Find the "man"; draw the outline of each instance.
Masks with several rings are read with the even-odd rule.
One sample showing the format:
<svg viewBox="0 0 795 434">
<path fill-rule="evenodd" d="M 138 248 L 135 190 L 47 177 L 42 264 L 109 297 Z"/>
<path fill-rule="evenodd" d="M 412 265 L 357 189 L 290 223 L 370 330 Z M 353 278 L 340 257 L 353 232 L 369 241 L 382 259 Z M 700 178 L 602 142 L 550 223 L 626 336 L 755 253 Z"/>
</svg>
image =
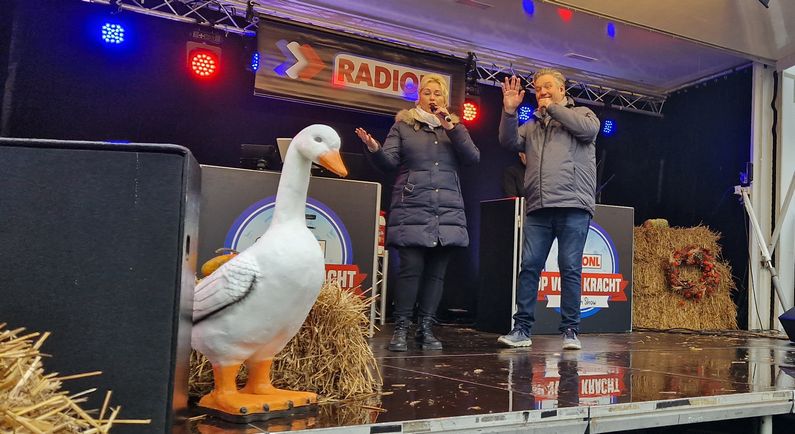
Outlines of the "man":
<svg viewBox="0 0 795 434">
<path fill-rule="evenodd" d="M 525 198 L 527 207 L 524 228 L 523 255 L 517 293 L 517 308 L 512 332 L 497 339 L 501 343 L 513 347 L 526 347 L 532 344 L 530 333 L 533 323 L 540 274 L 555 238 L 558 240 L 558 262 L 561 278 L 561 322 L 559 328 L 563 336 L 563 349 L 579 350 L 581 346 L 578 336 L 580 317 L 580 300 L 582 280 L 582 256 L 590 222 L 595 206 L 595 182 L 596 178 L 595 141 L 600 125 L 598 118 L 587 107 L 574 107 L 573 100 L 565 95 L 565 78 L 560 72 L 552 69 L 543 69 L 534 74 L 533 81 L 538 107 L 532 119 L 519 128 L 516 111 L 526 93 L 516 77 L 506 78 L 502 86 L 504 108 L 499 129 L 499 139 L 502 146 L 516 152 L 526 152 Z"/>
<path fill-rule="evenodd" d="M 526 157 L 524 152 L 518 152 L 519 162 L 516 163 L 506 168 L 503 173 L 503 178 L 502 187 L 505 197 L 524 197 L 524 181 L 526 169 Z"/>
</svg>

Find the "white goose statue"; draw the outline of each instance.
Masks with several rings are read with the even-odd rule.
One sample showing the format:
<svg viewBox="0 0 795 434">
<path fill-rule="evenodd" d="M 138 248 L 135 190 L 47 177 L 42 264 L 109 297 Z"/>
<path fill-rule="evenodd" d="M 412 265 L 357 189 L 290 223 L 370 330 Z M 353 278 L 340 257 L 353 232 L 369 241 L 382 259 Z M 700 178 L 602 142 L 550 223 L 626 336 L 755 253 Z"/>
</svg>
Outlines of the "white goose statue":
<svg viewBox="0 0 795 434">
<path fill-rule="evenodd" d="M 202 280 L 195 289 L 193 316 L 192 345 L 212 362 L 215 388 L 200 400 L 199 406 L 227 420 L 244 421 L 264 419 L 305 406 L 317 404 L 317 396 L 313 393 L 276 389 L 271 383 L 271 366 L 273 358 L 299 330 L 315 301 L 325 279 L 324 258 L 317 240 L 306 226 L 305 209 L 311 166 L 314 162 L 343 177 L 348 174 L 340 156 L 340 138 L 332 128 L 325 125 L 310 125 L 296 135 L 288 148 L 277 192 L 274 215 L 269 228 L 255 243 Z M 235 381 L 239 368 L 244 362 L 248 370 L 248 379 L 245 388 L 238 390 Z"/>
</svg>

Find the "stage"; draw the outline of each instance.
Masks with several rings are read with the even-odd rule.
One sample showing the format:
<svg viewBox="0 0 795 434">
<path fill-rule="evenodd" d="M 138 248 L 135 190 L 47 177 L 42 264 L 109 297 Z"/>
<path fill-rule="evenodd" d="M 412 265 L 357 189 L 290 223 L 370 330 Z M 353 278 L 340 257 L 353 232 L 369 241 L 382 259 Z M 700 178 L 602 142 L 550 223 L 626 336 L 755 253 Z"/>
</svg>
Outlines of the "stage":
<svg viewBox="0 0 795 434">
<path fill-rule="evenodd" d="M 795 423 L 792 400 L 795 393 L 795 345 L 783 339 L 737 335 L 717 336 L 642 331 L 624 334 L 582 334 L 583 350 L 562 352 L 560 337 L 549 335 L 534 336 L 531 349 L 510 349 L 497 346 L 497 335 L 455 326 L 437 326 L 438 334 L 446 346 L 443 352 L 422 352 L 411 349 L 404 355 L 385 350 L 392 330 L 388 326 L 371 340 L 383 377 L 383 395 L 360 402 L 321 406 L 314 415 L 236 426 L 209 419 L 191 423 L 193 433 L 252 433 L 307 429 L 334 433 L 467 432 L 600 433 L 713 422 L 705 432 L 791 432 Z M 767 430 L 772 419 L 774 429 Z"/>
</svg>

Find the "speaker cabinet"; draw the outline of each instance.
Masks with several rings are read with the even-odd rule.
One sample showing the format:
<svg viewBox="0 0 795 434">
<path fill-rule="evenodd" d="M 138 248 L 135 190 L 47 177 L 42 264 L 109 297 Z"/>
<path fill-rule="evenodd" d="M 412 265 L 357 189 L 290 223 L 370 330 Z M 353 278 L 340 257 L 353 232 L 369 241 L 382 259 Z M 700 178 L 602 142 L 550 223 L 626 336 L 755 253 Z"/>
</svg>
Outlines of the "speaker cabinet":
<svg viewBox="0 0 795 434">
<path fill-rule="evenodd" d="M 525 205 L 522 198 L 506 198 L 481 202 L 480 243 L 479 259 L 480 269 L 480 278 L 477 299 L 477 312 L 475 329 L 493 333 L 506 334 L 511 330 L 517 279 L 519 268 L 520 251 L 522 243 L 520 225 L 522 211 Z"/>
<path fill-rule="evenodd" d="M 119 144 L 25 139 L 0 139 L 0 265 L 0 320 L 10 328 L 24 327 L 30 331 L 53 332 L 41 351 L 53 356 L 44 360 L 45 371 L 66 375 L 101 370 L 100 376 L 64 382 L 64 388 L 74 393 L 94 387 L 100 388 L 83 407 L 100 409 L 106 390 L 113 390 L 111 404 L 123 406 L 119 419 L 152 419 L 151 425 L 115 425 L 113 433 L 149 433 L 170 431 L 176 417 L 186 410 L 192 300 L 196 263 L 200 177 L 199 167 L 187 148 L 170 145 Z"/>
</svg>

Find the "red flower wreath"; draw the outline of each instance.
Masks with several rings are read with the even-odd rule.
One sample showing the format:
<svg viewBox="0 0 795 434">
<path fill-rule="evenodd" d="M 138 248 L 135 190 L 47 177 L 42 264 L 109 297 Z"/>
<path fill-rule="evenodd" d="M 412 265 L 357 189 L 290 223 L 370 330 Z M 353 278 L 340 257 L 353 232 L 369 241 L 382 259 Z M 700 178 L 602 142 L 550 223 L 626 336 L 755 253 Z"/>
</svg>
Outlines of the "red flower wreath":
<svg viewBox="0 0 795 434">
<path fill-rule="evenodd" d="M 716 260 L 709 250 L 691 245 L 672 253 L 666 266 L 666 275 L 667 281 L 673 291 L 684 296 L 685 299 L 692 299 L 697 301 L 708 295 L 711 295 L 717 288 L 720 282 L 720 276 L 717 271 L 715 262 Z M 680 268 L 684 265 L 698 266 L 702 274 L 698 282 L 680 278 Z"/>
</svg>

